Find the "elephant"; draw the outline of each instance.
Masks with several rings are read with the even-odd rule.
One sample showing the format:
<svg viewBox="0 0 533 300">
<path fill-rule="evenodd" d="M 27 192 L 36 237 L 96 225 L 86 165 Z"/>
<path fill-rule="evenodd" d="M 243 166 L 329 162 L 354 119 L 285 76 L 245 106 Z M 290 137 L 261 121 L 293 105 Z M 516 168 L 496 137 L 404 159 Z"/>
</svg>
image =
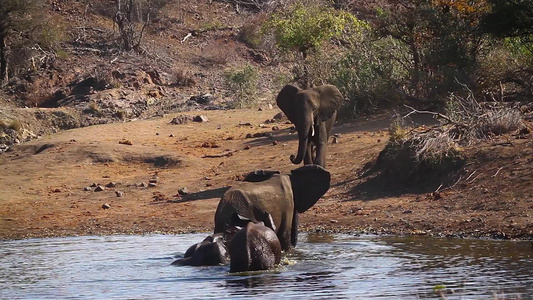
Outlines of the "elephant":
<svg viewBox="0 0 533 300">
<path fill-rule="evenodd" d="M 344 99 L 340 91 L 334 85 L 323 85 L 308 89 L 302 90 L 292 85 L 285 85 L 277 96 L 276 101 L 278 106 L 295 126 L 298 133 L 299 144 L 296 156 L 291 154 L 290 159 L 293 164 L 300 164 L 303 160 L 305 165 L 310 164 L 316 164 L 326 168 L 326 156 L 327 144 L 334 124 L 336 120 L 338 110 L 344 101 Z"/>
<path fill-rule="evenodd" d="M 224 235 L 223 233 L 209 235 L 201 242 L 189 247 L 182 259 L 175 260 L 172 264 L 173 265 L 207 266 L 222 265 L 229 263 L 229 255 Z"/>
<path fill-rule="evenodd" d="M 252 222 L 248 222 L 246 226 L 235 234 L 229 246 L 229 251 L 231 259 L 230 264 L 230 272 L 256 271 L 261 270 L 267 270 L 273 268 L 281 262 L 281 244 L 274 230 L 266 226 L 261 222 L 256 223 Z"/>
<path fill-rule="evenodd" d="M 281 174 L 277 171 L 268 171 L 258 170 L 247 175 L 244 181 L 226 191 L 222 197 L 215 212 L 215 224 L 214 233 L 224 233 L 236 215 L 240 218 L 254 222 L 262 222 L 276 233 L 281 245 L 282 250 L 286 251 L 295 246 L 297 242 L 298 213 L 303 213 L 313 206 L 329 189 L 331 176 L 327 170 L 318 165 L 306 165 L 293 170 L 288 174 Z"/>
</svg>

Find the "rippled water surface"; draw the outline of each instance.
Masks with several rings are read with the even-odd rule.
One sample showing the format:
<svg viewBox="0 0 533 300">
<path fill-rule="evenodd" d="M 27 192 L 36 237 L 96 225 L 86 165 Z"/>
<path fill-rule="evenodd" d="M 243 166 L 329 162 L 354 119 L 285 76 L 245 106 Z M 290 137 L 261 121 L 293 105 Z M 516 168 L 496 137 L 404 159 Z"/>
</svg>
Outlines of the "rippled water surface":
<svg viewBox="0 0 533 300">
<path fill-rule="evenodd" d="M 516 242 L 502 241 L 446 239 L 419 237 L 395 237 L 301 234 L 298 247 L 285 258 L 283 266 L 273 271 L 242 274 L 228 274 L 229 266 L 205 267 L 170 266 L 175 256 L 182 256 L 189 246 L 202 240 L 206 234 L 185 235 L 108 236 L 100 237 L 78 237 L 8 241 L 0 241 L 0 299 L 232 299 L 248 297 L 266 299 L 292 298 L 309 299 L 414 299 L 436 298 L 457 299 L 533 299 L 533 247 L 530 241 Z"/>
</svg>

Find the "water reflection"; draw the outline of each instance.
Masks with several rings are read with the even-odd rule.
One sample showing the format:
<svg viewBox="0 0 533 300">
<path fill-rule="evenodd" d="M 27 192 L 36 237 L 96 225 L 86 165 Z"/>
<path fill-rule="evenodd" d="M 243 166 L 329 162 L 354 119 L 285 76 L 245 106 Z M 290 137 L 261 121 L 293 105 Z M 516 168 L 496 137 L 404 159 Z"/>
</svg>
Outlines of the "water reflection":
<svg viewBox="0 0 533 300">
<path fill-rule="evenodd" d="M 182 256 L 188 246 L 201 240 L 205 234 L 171 236 L 159 235 L 137 236 L 81 237 L 11 241 L 0 241 L 0 299 L 54 299 L 77 298 L 116 299 L 231 299 L 248 297 L 267 299 L 285 298 L 304 299 L 352 299 L 356 298 L 391 299 L 438 298 L 441 293 L 448 299 L 494 299 L 494 293 L 511 298 L 533 299 L 533 283 L 531 279 L 533 264 L 531 242 L 448 239 L 420 237 L 385 237 L 318 234 L 301 235 L 297 248 L 286 255 L 283 266 L 273 271 L 229 274 L 229 266 L 204 267 L 170 266 L 175 255 Z"/>
</svg>

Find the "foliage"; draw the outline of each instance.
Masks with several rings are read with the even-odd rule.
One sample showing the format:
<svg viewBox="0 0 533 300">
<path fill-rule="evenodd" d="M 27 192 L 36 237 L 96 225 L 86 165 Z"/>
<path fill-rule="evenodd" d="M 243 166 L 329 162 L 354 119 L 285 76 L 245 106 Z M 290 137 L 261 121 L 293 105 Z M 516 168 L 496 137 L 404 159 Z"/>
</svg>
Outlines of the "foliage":
<svg viewBox="0 0 533 300">
<path fill-rule="evenodd" d="M 32 0 L 0 0 L 0 82 L 8 80 L 8 66 L 9 60 L 7 48 L 9 43 L 9 39 L 13 32 L 21 27 L 25 24 L 24 20 L 28 11 L 33 7 L 34 1 Z"/>
<path fill-rule="evenodd" d="M 490 10 L 485 0 L 459 0 L 455 1 L 443 0 L 430 1 L 424 0 L 415 0 L 407 2 L 400 2 L 390 1 L 388 5 L 379 7 L 376 23 L 376 32 L 381 36 L 390 36 L 405 44 L 409 50 L 410 78 L 409 93 L 418 97 L 443 97 L 449 92 L 459 87 L 456 83 L 456 79 L 473 86 L 475 82 L 474 73 L 484 41 L 480 25 L 482 17 Z"/>
<path fill-rule="evenodd" d="M 3 132 L 6 129 L 10 129 L 16 131 L 14 132 L 20 133 L 22 130 L 22 123 L 18 120 L 17 119 L 9 121 L 5 120 L 0 120 L 0 128 Z"/>
<path fill-rule="evenodd" d="M 256 95 L 257 87 L 258 76 L 258 72 L 252 65 L 248 64 L 244 66 L 245 67 L 228 70 L 225 73 L 226 85 L 230 92 L 233 96 L 235 98 L 234 103 L 235 108 L 241 108 L 250 106 L 254 101 Z"/>
<path fill-rule="evenodd" d="M 405 46 L 397 40 L 390 37 L 373 40 L 368 34 L 355 46 L 350 48 L 343 58 L 332 67 L 332 73 L 328 81 L 336 85 L 346 98 L 349 99 L 349 104 L 343 108 L 340 115 L 347 116 L 353 116 L 395 103 L 400 102 L 397 90 L 401 87 L 408 84 L 408 79 L 409 71 L 401 61 L 401 57 L 405 57 L 408 51 Z"/>
<path fill-rule="evenodd" d="M 264 27 L 265 32 L 272 30 L 278 47 L 283 50 L 296 51 L 300 52 L 305 58 L 309 52 L 318 49 L 326 41 L 332 38 L 339 38 L 346 34 L 355 34 L 362 28 L 367 27 L 367 23 L 359 20 L 351 14 L 347 12 L 323 6 L 305 6 L 302 2 L 298 2 L 285 11 L 273 14 Z"/>
<path fill-rule="evenodd" d="M 533 2 L 528 0 L 488 0 L 492 7 L 491 13 L 487 14 L 484 18 L 482 23 L 484 31 L 500 37 L 521 37 L 526 39 L 529 44 L 533 43 Z"/>
</svg>

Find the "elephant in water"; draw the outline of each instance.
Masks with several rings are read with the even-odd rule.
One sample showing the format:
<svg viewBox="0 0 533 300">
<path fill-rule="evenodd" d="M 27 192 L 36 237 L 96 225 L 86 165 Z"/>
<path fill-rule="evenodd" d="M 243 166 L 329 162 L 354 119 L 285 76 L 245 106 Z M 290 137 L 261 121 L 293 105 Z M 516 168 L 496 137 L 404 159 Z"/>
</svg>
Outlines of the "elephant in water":
<svg viewBox="0 0 533 300">
<path fill-rule="evenodd" d="M 256 223 L 252 222 L 248 222 L 246 226 L 235 234 L 229 247 L 229 251 L 231 259 L 230 266 L 230 272 L 254 271 L 263 270 L 267 270 L 273 268 L 279 264 L 281 260 L 281 246 L 278 238 L 275 232 L 270 228 L 265 226 L 262 222 Z"/>
<path fill-rule="evenodd" d="M 243 220 L 248 220 L 255 223 L 263 222 L 265 226 L 275 231 L 284 252 L 297 244 L 298 213 L 303 213 L 315 204 L 328 190 L 330 186 L 330 173 L 319 165 L 306 165 L 291 171 L 289 175 L 281 174 L 277 171 L 256 171 L 249 174 L 241 184 L 232 187 L 222 196 L 215 213 L 215 233 L 224 233 L 230 224 L 234 222 L 235 216 Z"/>
<path fill-rule="evenodd" d="M 189 247 L 183 258 L 176 260 L 171 264 L 176 265 L 203 266 L 223 265 L 230 262 L 230 272 L 254 271 L 271 269 L 280 263 L 281 257 L 281 246 L 275 232 L 270 228 L 265 226 L 263 222 L 255 223 L 234 216 L 228 226 L 226 233 L 219 233 L 210 235 L 201 242 Z"/>
<path fill-rule="evenodd" d="M 336 120 L 338 110 L 344 101 L 343 97 L 339 90 L 333 85 L 325 85 L 303 90 L 291 85 L 286 85 L 279 93 L 276 100 L 278 106 L 295 126 L 298 133 L 299 144 L 296 156 L 291 155 L 290 159 L 292 163 L 299 164 L 303 160 L 305 165 L 310 164 L 315 164 L 326 167 L 326 156 L 327 144 L 334 124 Z"/>
<path fill-rule="evenodd" d="M 209 235 L 201 242 L 189 247 L 184 256 L 184 258 L 176 260 L 171 264 L 175 265 L 205 266 L 224 265 L 229 262 L 229 254 L 227 250 L 226 242 L 222 233 Z"/>
</svg>

